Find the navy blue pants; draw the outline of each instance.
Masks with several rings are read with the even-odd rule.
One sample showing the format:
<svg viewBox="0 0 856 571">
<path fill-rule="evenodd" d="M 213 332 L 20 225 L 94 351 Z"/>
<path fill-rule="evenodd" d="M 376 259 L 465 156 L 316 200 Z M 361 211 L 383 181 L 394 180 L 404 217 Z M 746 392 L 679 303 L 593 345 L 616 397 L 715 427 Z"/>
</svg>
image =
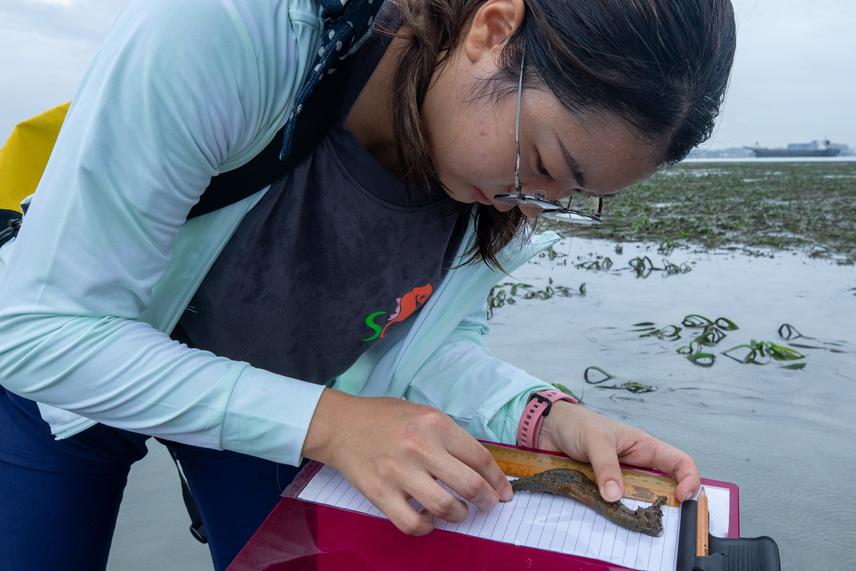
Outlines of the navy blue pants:
<svg viewBox="0 0 856 571">
<path fill-rule="evenodd" d="M 99 424 L 70 438 L 58 441 L 50 434 L 49 426 L 41 418 L 35 403 L 17 396 L 0 387 L 0 570 L 92 570 L 105 569 L 119 507 L 131 464 L 145 457 L 147 436 Z M 217 451 L 164 441 L 160 441 L 175 451 L 196 501 L 208 538 L 215 569 L 224 570 L 277 502 L 282 491 L 299 469 L 228 451 Z M 194 541 L 188 531 L 186 540 Z"/>
</svg>

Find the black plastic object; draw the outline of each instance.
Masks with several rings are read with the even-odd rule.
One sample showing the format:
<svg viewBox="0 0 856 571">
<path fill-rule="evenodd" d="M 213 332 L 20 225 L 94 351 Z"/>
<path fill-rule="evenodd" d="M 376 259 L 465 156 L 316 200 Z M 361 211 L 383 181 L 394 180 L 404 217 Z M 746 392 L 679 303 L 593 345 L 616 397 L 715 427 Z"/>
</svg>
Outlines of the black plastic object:
<svg viewBox="0 0 856 571">
<path fill-rule="evenodd" d="M 20 227 L 22 219 L 22 215 L 20 212 L 11 210 L 0 209 L 0 246 L 1 246 L 16 236 Z"/>
<path fill-rule="evenodd" d="M 679 540 L 677 571 L 780 571 L 781 567 L 778 547 L 774 540 L 768 537 L 750 538 L 721 538 L 709 535 L 709 556 L 695 556 L 697 503 L 691 500 L 683 502 L 681 510 L 681 526 Z"/>
<path fill-rule="evenodd" d="M 189 530 L 192 536 L 198 541 L 203 544 L 208 544 L 208 539 L 200 513 L 187 481 L 179 460 L 173 448 L 167 445 L 167 449 L 177 468 L 181 486 L 182 498 L 191 520 Z"/>
</svg>

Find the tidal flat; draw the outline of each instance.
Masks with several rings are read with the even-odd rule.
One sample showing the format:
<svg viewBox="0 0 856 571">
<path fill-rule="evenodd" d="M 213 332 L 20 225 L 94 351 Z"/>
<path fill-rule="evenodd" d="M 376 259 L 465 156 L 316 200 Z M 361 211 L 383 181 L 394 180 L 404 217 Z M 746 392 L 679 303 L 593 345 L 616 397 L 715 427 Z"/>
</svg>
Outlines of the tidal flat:
<svg viewBox="0 0 856 571">
<path fill-rule="evenodd" d="M 703 477 L 733 482 L 740 486 L 741 532 L 746 537 L 769 535 L 778 542 L 784 569 L 839 570 L 856 568 L 856 508 L 848 497 L 856 464 L 856 340 L 852 321 L 856 315 L 856 163 L 806 164 L 704 164 L 681 165 L 611 200 L 605 210 L 606 222 L 601 228 L 573 227 L 563 231 L 564 240 L 510 276 L 494 291 L 488 343 L 497 355 L 546 380 L 564 385 L 592 409 L 638 427 L 692 454 Z M 710 355 L 710 359 L 693 361 L 694 353 Z"/>
<path fill-rule="evenodd" d="M 604 216 L 607 223 L 600 227 L 572 228 L 572 235 L 618 241 L 653 242 L 667 246 L 692 245 L 707 248 L 733 247 L 798 251 L 848 264 L 856 263 L 856 161 L 826 162 L 748 162 L 737 163 L 683 163 L 661 171 L 648 180 L 605 200 Z M 545 223 L 546 228 L 563 230 Z"/>
</svg>

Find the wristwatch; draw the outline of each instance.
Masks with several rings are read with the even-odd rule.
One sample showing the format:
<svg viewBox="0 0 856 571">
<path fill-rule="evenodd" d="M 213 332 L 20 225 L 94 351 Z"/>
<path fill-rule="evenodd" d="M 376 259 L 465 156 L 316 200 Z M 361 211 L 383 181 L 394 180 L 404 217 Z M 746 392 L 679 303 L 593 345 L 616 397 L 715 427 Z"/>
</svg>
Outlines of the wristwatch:
<svg viewBox="0 0 856 571">
<path fill-rule="evenodd" d="M 565 401 L 578 405 L 578 401 L 573 397 L 556 389 L 549 389 L 536 392 L 532 395 L 523 412 L 518 426 L 517 441 L 519 446 L 530 448 L 537 448 L 538 440 L 543 420 L 549 413 L 554 402 Z"/>
</svg>

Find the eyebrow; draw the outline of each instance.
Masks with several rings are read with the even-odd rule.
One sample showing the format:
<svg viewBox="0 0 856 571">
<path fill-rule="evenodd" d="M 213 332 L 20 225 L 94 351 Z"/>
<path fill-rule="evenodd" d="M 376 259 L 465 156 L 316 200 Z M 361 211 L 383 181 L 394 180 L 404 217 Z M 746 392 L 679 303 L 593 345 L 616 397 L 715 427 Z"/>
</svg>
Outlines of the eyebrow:
<svg viewBox="0 0 856 571">
<path fill-rule="evenodd" d="M 571 154 L 562 141 L 557 136 L 557 140 L 568 167 L 572 174 L 577 184 L 581 189 L 585 189 L 585 178 L 582 169 L 576 159 Z"/>
</svg>

